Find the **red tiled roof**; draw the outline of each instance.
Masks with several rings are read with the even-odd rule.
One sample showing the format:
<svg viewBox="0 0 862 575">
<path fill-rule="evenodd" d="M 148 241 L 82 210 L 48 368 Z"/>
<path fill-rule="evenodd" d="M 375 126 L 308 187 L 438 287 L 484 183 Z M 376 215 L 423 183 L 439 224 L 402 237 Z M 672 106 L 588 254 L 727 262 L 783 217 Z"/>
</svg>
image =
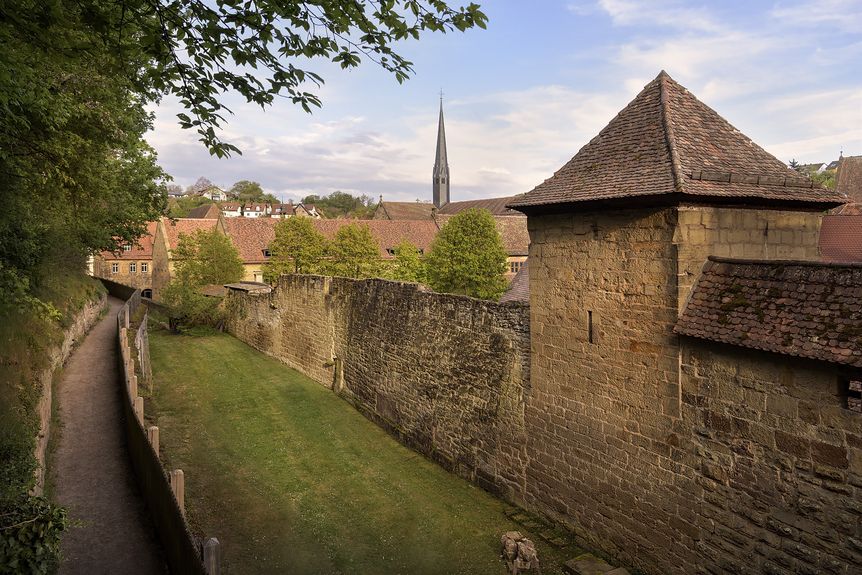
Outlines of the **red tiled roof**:
<svg viewBox="0 0 862 575">
<path fill-rule="evenodd" d="M 425 252 L 429 251 L 438 229 L 434 221 L 420 221 L 356 220 L 340 219 L 338 220 L 312 220 L 313 225 L 319 232 L 330 240 L 334 238 L 339 228 L 349 224 L 367 225 L 380 248 L 380 257 L 391 258 L 387 251 L 395 247 L 403 241 L 409 241 Z M 267 260 L 263 254 L 275 237 L 275 226 L 283 220 L 270 218 L 226 218 L 224 222 L 225 230 L 240 253 L 241 257 L 245 263 L 261 263 Z"/>
<path fill-rule="evenodd" d="M 511 216 L 522 217 L 520 213 L 507 207 L 507 205 L 516 199 L 515 195 L 506 197 L 491 198 L 453 202 L 449 202 L 440 208 L 438 213 L 442 215 L 454 215 L 464 210 L 472 208 L 478 208 L 485 209 L 495 216 Z"/>
<path fill-rule="evenodd" d="M 862 215 L 829 215 L 823 217 L 820 233 L 819 242 L 821 257 L 824 261 L 839 262 L 862 262 Z"/>
<path fill-rule="evenodd" d="M 153 242 L 157 226 L 157 222 L 147 222 L 147 232 L 139 238 L 136 243 L 133 243 L 129 251 L 121 250 L 117 253 L 105 251 L 99 255 L 105 260 L 151 260 L 153 252 Z"/>
<path fill-rule="evenodd" d="M 807 262 L 734 260 L 710 257 L 674 330 L 678 334 L 782 354 L 862 367 L 862 265 Z"/>
<path fill-rule="evenodd" d="M 392 202 L 380 200 L 374 215 L 374 220 L 432 220 L 434 207 L 432 203 L 413 202 Z"/>
<path fill-rule="evenodd" d="M 333 239 L 341 226 L 352 224 L 367 225 L 372 235 L 379 244 L 381 257 L 391 257 L 386 250 L 392 249 L 404 241 L 408 241 L 427 254 L 438 230 L 437 224 L 433 221 L 427 220 L 314 220 L 314 224 L 318 231 L 329 239 Z"/>
<path fill-rule="evenodd" d="M 214 219 L 198 219 L 182 218 L 174 220 L 163 218 L 163 222 L 168 242 L 168 248 L 172 250 L 176 248 L 181 234 L 191 235 L 198 230 L 208 230 L 214 228 L 218 220 Z"/>
<path fill-rule="evenodd" d="M 842 196 L 824 188 L 816 186 L 757 145 L 662 71 L 595 137 L 550 178 L 526 194 L 516 197 L 509 205 L 522 211 L 541 206 L 571 204 L 628 198 L 664 196 L 668 199 L 730 199 L 748 203 L 813 203 L 827 207 L 843 203 Z"/>
<path fill-rule="evenodd" d="M 529 303 L 530 290 L 529 289 L 529 274 L 528 270 L 529 260 L 523 262 L 520 269 L 512 280 L 507 290 L 500 298 L 500 303 L 515 302 Z"/>
<path fill-rule="evenodd" d="M 274 239 L 275 235 L 274 228 L 282 220 L 270 218 L 225 218 L 223 222 L 226 233 L 237 249 L 244 263 L 262 263 L 268 259 L 264 256 L 264 251 Z"/>
</svg>

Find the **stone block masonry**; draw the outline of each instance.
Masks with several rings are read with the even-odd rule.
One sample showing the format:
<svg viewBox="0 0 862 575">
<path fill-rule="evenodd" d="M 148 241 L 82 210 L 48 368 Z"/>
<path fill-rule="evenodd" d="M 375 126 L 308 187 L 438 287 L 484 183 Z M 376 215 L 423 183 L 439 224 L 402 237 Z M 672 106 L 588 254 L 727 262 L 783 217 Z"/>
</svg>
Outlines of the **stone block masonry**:
<svg viewBox="0 0 862 575">
<path fill-rule="evenodd" d="M 236 337 L 326 385 L 409 446 L 440 463 L 444 467 L 490 491 L 516 502 L 522 501 L 525 487 L 526 444 L 524 414 L 525 395 L 529 393 L 529 310 L 518 303 L 501 304 L 425 291 L 416 285 L 380 280 L 356 280 L 310 276 L 283 276 L 271 294 L 262 295 L 230 293 L 228 306 L 232 313 L 227 327 Z"/>
</svg>

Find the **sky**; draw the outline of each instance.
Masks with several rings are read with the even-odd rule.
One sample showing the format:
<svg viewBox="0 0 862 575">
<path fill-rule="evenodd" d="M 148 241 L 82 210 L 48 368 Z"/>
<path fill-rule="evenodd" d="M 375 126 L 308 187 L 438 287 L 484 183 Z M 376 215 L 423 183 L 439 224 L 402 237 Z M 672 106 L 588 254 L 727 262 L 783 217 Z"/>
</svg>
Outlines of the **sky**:
<svg viewBox="0 0 862 575">
<path fill-rule="evenodd" d="M 449 160 L 452 201 L 504 196 L 527 192 L 553 174 L 599 131 L 663 69 L 750 138 L 783 161 L 828 162 L 843 155 L 862 155 L 862 0 L 731 1 L 633 0 L 476 0 L 489 18 L 487 30 L 434 34 L 398 46 L 399 53 L 414 63 L 415 75 L 402 85 L 371 61 L 347 72 L 326 61 L 296 63 L 321 74 L 327 83 L 318 91 L 324 106 L 310 114 L 282 99 L 264 110 L 228 93 L 223 99 L 233 110 L 220 136 L 244 152 L 227 159 L 212 158 L 192 130 L 182 130 L 175 121 L 180 105 L 168 98 L 155 108 L 154 129 L 146 137 L 156 150 L 162 167 L 184 188 L 203 176 L 226 188 L 239 180 L 252 180 L 285 201 L 338 190 L 396 201 L 430 201 L 438 114 L 442 89 Z"/>
</svg>

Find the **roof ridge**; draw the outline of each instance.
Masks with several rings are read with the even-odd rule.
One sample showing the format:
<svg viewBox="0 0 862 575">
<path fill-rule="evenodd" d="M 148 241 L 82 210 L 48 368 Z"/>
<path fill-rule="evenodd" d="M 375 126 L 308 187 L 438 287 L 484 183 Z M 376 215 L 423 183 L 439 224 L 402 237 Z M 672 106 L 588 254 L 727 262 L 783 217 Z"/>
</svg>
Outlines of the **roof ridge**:
<svg viewBox="0 0 862 575">
<path fill-rule="evenodd" d="M 674 130 L 670 116 L 670 110 L 667 83 L 670 77 L 663 69 L 659 74 L 657 78 L 659 82 L 660 94 L 660 101 L 661 121 L 665 134 L 665 138 L 671 160 L 671 170 L 674 187 L 677 192 L 684 192 L 681 162 L 676 147 Z"/>
<path fill-rule="evenodd" d="M 744 265 L 775 265 L 794 266 L 817 267 L 842 268 L 862 268 L 862 262 L 841 262 L 817 260 L 779 260 L 734 258 L 719 256 L 711 256 L 706 259 L 711 262 Z"/>
</svg>

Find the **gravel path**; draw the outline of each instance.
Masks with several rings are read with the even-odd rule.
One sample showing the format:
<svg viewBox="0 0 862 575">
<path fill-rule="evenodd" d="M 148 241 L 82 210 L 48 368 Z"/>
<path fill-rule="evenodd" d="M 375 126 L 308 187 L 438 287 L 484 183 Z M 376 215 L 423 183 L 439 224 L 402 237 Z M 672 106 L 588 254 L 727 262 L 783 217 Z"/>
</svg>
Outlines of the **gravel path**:
<svg viewBox="0 0 862 575">
<path fill-rule="evenodd" d="M 153 574 L 166 572 L 154 531 L 133 476 L 124 441 L 118 378 L 116 340 L 116 315 L 123 302 L 111 296 L 108 314 L 96 324 L 66 364 L 56 392 L 62 426 L 59 444 L 53 458 L 53 472 L 56 499 L 67 508 L 73 525 L 61 540 L 62 559 L 59 574 Z"/>
</svg>

